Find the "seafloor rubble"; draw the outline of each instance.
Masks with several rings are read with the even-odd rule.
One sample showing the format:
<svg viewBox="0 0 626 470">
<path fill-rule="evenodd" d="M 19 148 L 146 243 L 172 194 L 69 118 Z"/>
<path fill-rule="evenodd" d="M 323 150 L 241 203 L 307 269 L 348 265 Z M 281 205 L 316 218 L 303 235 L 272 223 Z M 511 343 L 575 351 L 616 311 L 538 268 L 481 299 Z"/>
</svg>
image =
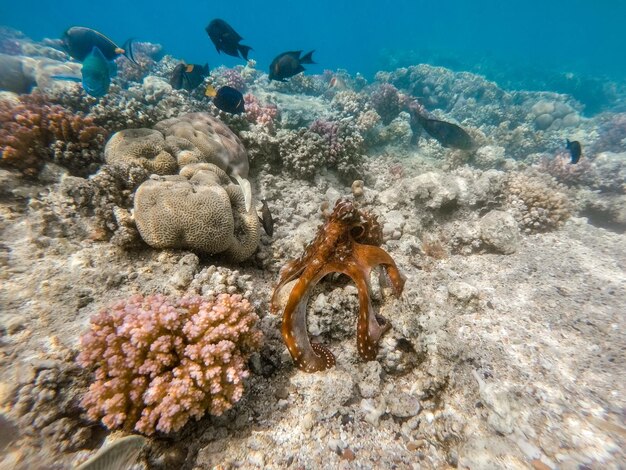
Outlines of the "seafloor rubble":
<svg viewBox="0 0 626 470">
<path fill-rule="evenodd" d="M 33 95 L 3 94 L 0 103 L 0 212 L 0 303 L 0 468 L 71 468 L 95 453 L 101 446 L 133 431 L 151 435 L 134 469 L 283 468 L 528 468 L 541 469 L 620 468 L 626 463 L 624 422 L 626 266 L 626 128 L 623 113 L 583 118 L 580 105 L 568 95 L 503 90 L 480 76 L 422 65 L 379 74 L 373 84 L 341 72 L 295 77 L 288 83 L 272 83 L 250 62 L 244 67 L 214 69 L 207 82 L 235 87 L 245 92 L 247 113 L 237 117 L 218 111 L 200 93 L 172 90 L 167 75 L 178 62 L 170 56 L 160 57 L 156 46 L 143 44 L 140 70 L 121 67 L 109 94 L 99 101 L 85 95 L 76 84 L 50 82 L 51 61 L 67 60 L 52 44 L 4 35 L 0 50 L 21 63 L 20 73 L 37 85 Z M 110 305 L 110 315 L 125 311 L 141 317 L 137 299 L 158 294 L 177 300 L 188 295 L 235 300 L 246 309 L 228 311 L 244 323 L 249 303 L 259 318 L 237 365 L 237 375 L 245 380 L 220 405 L 191 413 L 197 420 L 172 410 L 189 397 L 179 381 L 154 384 L 156 395 L 173 400 L 171 410 L 159 407 L 164 420 L 132 429 L 136 415 L 123 420 L 113 413 L 116 404 L 99 399 L 95 388 L 84 398 L 94 380 L 79 339 L 90 327 L 90 319 Z M 308 333 L 334 351 L 336 366 L 311 375 L 296 369 L 280 335 L 281 316 L 269 307 L 282 265 L 300 256 L 340 197 L 346 197 L 383 223 L 383 244 L 405 279 L 403 294 L 395 299 L 384 283 L 372 282 L 371 298 L 392 327 L 381 339 L 377 360 L 365 362 L 357 354 L 355 327 L 359 304 L 357 289 L 346 276 L 329 276 L 315 287 L 308 305 Z M 198 174 L 195 187 L 220 194 L 220 205 L 207 198 L 207 210 L 219 220 L 210 247 L 194 225 L 168 214 L 167 222 L 194 234 L 199 251 L 149 247 L 137 218 L 136 190 L 163 181 L 186 186 Z M 410 96 L 422 96 L 430 112 L 466 127 L 477 144 L 472 151 L 449 150 L 424 134 L 414 146 L 406 103 Z M 260 209 L 260 199 L 268 202 L 275 224 L 272 238 L 249 215 Z M 246 208 L 245 189 L 221 175 L 236 167 L 252 186 L 252 213 Z M 563 147 L 566 138 L 583 141 L 585 154 L 579 165 L 571 165 Z M 212 124 L 215 116 L 229 126 L 246 148 L 246 163 L 233 137 Z M 105 154 L 104 136 L 121 141 L 114 162 Z M 228 252 L 242 237 L 259 243 L 256 250 Z M 128 340 L 142 352 L 141 331 L 128 330 Z M 183 140 L 188 126 L 202 130 L 199 141 Z M 193 361 L 181 362 L 182 379 L 196 371 Z M 150 396 L 133 404 L 150 410 Z M 124 323 L 141 330 L 141 322 L 133 317 Z M 169 327 L 166 316 L 152 332 Z M 164 121 L 183 130 L 165 132 Z M 104 412 L 85 411 L 94 401 Z M 149 176 L 157 168 L 167 168 L 163 176 Z M 182 114 L 204 112 L 196 119 Z"/>
</svg>

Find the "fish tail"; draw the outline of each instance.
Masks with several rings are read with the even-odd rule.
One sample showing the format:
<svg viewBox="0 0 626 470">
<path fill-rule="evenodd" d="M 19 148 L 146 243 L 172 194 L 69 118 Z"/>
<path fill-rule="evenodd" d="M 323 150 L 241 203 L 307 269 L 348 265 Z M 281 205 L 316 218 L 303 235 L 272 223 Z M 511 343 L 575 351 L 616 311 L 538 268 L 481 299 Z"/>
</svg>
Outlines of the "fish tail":
<svg viewBox="0 0 626 470">
<path fill-rule="evenodd" d="M 312 55 L 315 51 L 313 50 L 308 53 L 300 58 L 299 62 L 302 64 L 315 64 L 315 62 L 313 60 Z"/>
<path fill-rule="evenodd" d="M 124 52 L 124 56 L 130 60 L 133 64 L 138 65 L 139 65 L 135 59 L 134 54 L 133 48 L 134 40 L 132 37 L 125 42 L 123 46 Z"/>
<path fill-rule="evenodd" d="M 242 57 L 247 61 L 248 59 L 248 54 L 250 50 L 252 50 L 253 49 L 249 46 L 238 44 L 238 46 L 237 47 Z"/>
</svg>

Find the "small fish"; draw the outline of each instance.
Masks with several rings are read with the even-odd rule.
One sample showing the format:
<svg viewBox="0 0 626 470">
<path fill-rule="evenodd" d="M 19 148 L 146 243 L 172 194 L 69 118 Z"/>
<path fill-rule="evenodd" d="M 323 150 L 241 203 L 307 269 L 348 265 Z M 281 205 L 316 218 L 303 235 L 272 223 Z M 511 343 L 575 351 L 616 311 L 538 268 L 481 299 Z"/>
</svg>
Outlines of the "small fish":
<svg viewBox="0 0 626 470">
<path fill-rule="evenodd" d="M 96 97 L 101 97 L 107 94 L 111 83 L 111 76 L 116 74 L 116 68 L 114 63 L 107 60 L 98 47 L 94 47 L 91 53 L 84 59 L 81 71 L 82 77 L 82 84 L 85 91 L 90 95 Z"/>
<path fill-rule="evenodd" d="M 291 51 L 285 52 L 279 55 L 271 62 L 270 67 L 269 79 L 283 82 L 287 79 L 305 70 L 302 64 L 315 64 L 312 58 L 313 50 L 301 57 L 302 50 L 299 51 Z"/>
<path fill-rule="evenodd" d="M 132 39 L 130 39 L 120 48 L 110 39 L 99 32 L 85 27 L 75 26 L 68 29 L 63 35 L 62 40 L 63 46 L 69 55 L 80 62 L 83 62 L 92 51 L 95 46 L 99 49 L 107 61 L 112 61 L 120 55 L 127 57 L 133 64 L 138 65 L 133 54 Z"/>
<path fill-rule="evenodd" d="M 458 125 L 433 118 L 431 114 L 427 112 L 423 106 L 416 102 L 414 102 L 409 105 L 409 110 L 411 117 L 411 127 L 413 131 L 413 136 L 412 143 L 416 143 L 419 136 L 419 127 L 423 128 L 428 134 L 439 142 L 443 147 L 450 148 L 455 148 L 463 150 L 471 150 L 474 146 L 474 142 L 470 135 Z"/>
<path fill-rule="evenodd" d="M 219 19 L 213 19 L 205 29 L 211 40 L 214 44 L 218 53 L 224 52 L 226 54 L 235 57 L 241 56 L 244 60 L 248 60 L 248 53 L 252 48 L 245 45 L 239 44 L 243 38 L 227 23 L 223 20 Z"/>
<path fill-rule="evenodd" d="M 136 435 L 130 435 L 114 441 L 112 444 L 100 449 L 95 455 L 76 468 L 76 470 L 125 470 L 135 463 L 136 459 L 146 442 L 146 438 Z"/>
<path fill-rule="evenodd" d="M 179 63 L 174 69 L 170 78 L 170 84 L 175 90 L 183 89 L 191 91 L 200 85 L 209 74 L 209 68 L 207 63 L 203 66 L 195 64 L 189 64 Z"/>
<path fill-rule="evenodd" d="M 349 89 L 349 88 L 345 81 L 342 77 L 338 76 L 333 76 L 330 81 L 329 84 L 329 90 L 340 91 L 344 91 Z"/>
<path fill-rule="evenodd" d="M 566 138 L 566 147 L 570 152 L 571 160 L 570 164 L 577 164 L 580 159 L 582 155 L 582 149 L 581 145 L 579 141 L 570 141 Z"/>
<path fill-rule="evenodd" d="M 208 85 L 205 91 L 205 96 L 213 98 L 213 104 L 220 110 L 233 114 L 240 114 L 245 112 L 244 98 L 241 92 L 229 86 L 224 86 L 216 90 L 212 85 Z"/>
<path fill-rule="evenodd" d="M 260 221 L 267 235 L 271 237 L 273 236 L 274 222 L 271 213 L 265 199 L 262 202 L 261 217 L 259 217 L 259 221 Z"/>
</svg>

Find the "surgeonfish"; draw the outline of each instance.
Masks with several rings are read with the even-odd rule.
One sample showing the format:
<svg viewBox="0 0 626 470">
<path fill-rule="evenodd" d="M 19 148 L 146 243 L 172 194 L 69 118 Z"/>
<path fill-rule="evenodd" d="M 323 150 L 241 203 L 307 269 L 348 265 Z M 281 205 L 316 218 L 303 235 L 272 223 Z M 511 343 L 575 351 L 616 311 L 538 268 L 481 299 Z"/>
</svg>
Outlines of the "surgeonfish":
<svg viewBox="0 0 626 470">
<path fill-rule="evenodd" d="M 570 164 L 577 164 L 580 159 L 582 155 L 582 149 L 581 145 L 579 141 L 570 141 L 566 138 L 566 147 L 570 153 L 571 159 Z"/>
<path fill-rule="evenodd" d="M 240 44 L 240 42 L 243 38 L 227 23 L 221 19 L 213 19 L 205 29 L 208 35 L 215 46 L 218 53 L 224 52 L 226 54 L 235 57 L 241 56 L 244 60 L 248 60 L 248 53 L 252 48 L 248 46 Z"/>
<path fill-rule="evenodd" d="M 281 54 L 274 58 L 270 65 L 269 79 L 272 80 L 283 81 L 305 70 L 302 64 L 315 64 L 312 58 L 313 50 L 301 57 L 302 50 L 298 51 L 289 51 Z"/>
<path fill-rule="evenodd" d="M 220 110 L 233 114 L 240 114 L 245 112 L 244 98 L 241 92 L 229 86 L 223 86 L 217 90 L 210 84 L 205 91 L 205 95 L 213 98 L 213 104 Z"/>
<path fill-rule="evenodd" d="M 259 219 L 262 225 L 264 230 L 268 236 L 272 237 L 273 235 L 274 222 L 271 213 L 267 204 L 266 200 L 262 200 L 261 216 Z"/>
<path fill-rule="evenodd" d="M 112 61 L 120 55 L 127 57 L 133 64 L 138 65 L 133 54 L 132 39 L 130 39 L 120 48 L 110 39 L 101 33 L 90 28 L 78 26 L 74 26 L 65 31 L 62 38 L 64 48 L 71 57 L 82 63 L 92 51 L 94 47 L 98 48 L 107 61 Z"/>
<path fill-rule="evenodd" d="M 188 91 L 191 91 L 200 85 L 209 74 L 209 68 L 207 63 L 203 66 L 196 64 L 191 64 L 179 63 L 174 69 L 170 78 L 170 84 L 175 90 L 184 89 Z"/>
</svg>

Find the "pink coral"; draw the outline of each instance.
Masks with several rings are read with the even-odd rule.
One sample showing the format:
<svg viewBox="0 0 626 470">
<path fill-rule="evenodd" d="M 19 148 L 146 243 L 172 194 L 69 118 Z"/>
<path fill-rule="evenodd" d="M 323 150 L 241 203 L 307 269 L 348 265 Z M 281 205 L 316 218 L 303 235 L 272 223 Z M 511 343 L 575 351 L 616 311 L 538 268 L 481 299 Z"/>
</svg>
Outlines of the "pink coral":
<svg viewBox="0 0 626 470">
<path fill-rule="evenodd" d="M 160 295 L 145 297 L 138 295 L 102 311 L 91 320 L 91 329 L 81 337 L 81 351 L 76 361 L 83 367 L 95 367 L 95 380 L 81 402 L 91 420 L 101 419 L 108 428 L 133 429 L 149 436 L 156 431 L 167 433 L 178 430 L 191 418 L 199 419 L 207 412 L 220 416 L 242 397 L 244 380 L 248 375 L 246 362 L 252 352 L 260 347 L 262 335 L 254 326 L 258 319 L 249 302 L 238 295 L 221 294 L 216 298 L 192 297 L 172 300 Z"/>
<path fill-rule="evenodd" d="M 546 172 L 552 176 L 558 181 L 569 186 L 587 186 L 595 188 L 599 183 L 599 176 L 596 168 L 585 155 L 577 164 L 571 164 L 571 158 L 568 152 L 559 152 L 551 159 L 544 157 L 539 163 L 538 167 L 542 172 Z"/>
<path fill-rule="evenodd" d="M 383 83 L 371 93 L 371 101 L 374 108 L 382 118 L 383 124 L 387 125 L 397 117 L 401 110 L 403 103 L 397 88 L 391 84 Z"/>
<path fill-rule="evenodd" d="M 271 130 L 275 130 L 275 120 L 278 115 L 278 109 L 276 105 L 270 103 L 266 104 L 261 104 L 255 96 L 251 94 L 246 94 L 244 97 L 246 113 L 246 116 L 249 122 L 253 123 Z"/>
</svg>

